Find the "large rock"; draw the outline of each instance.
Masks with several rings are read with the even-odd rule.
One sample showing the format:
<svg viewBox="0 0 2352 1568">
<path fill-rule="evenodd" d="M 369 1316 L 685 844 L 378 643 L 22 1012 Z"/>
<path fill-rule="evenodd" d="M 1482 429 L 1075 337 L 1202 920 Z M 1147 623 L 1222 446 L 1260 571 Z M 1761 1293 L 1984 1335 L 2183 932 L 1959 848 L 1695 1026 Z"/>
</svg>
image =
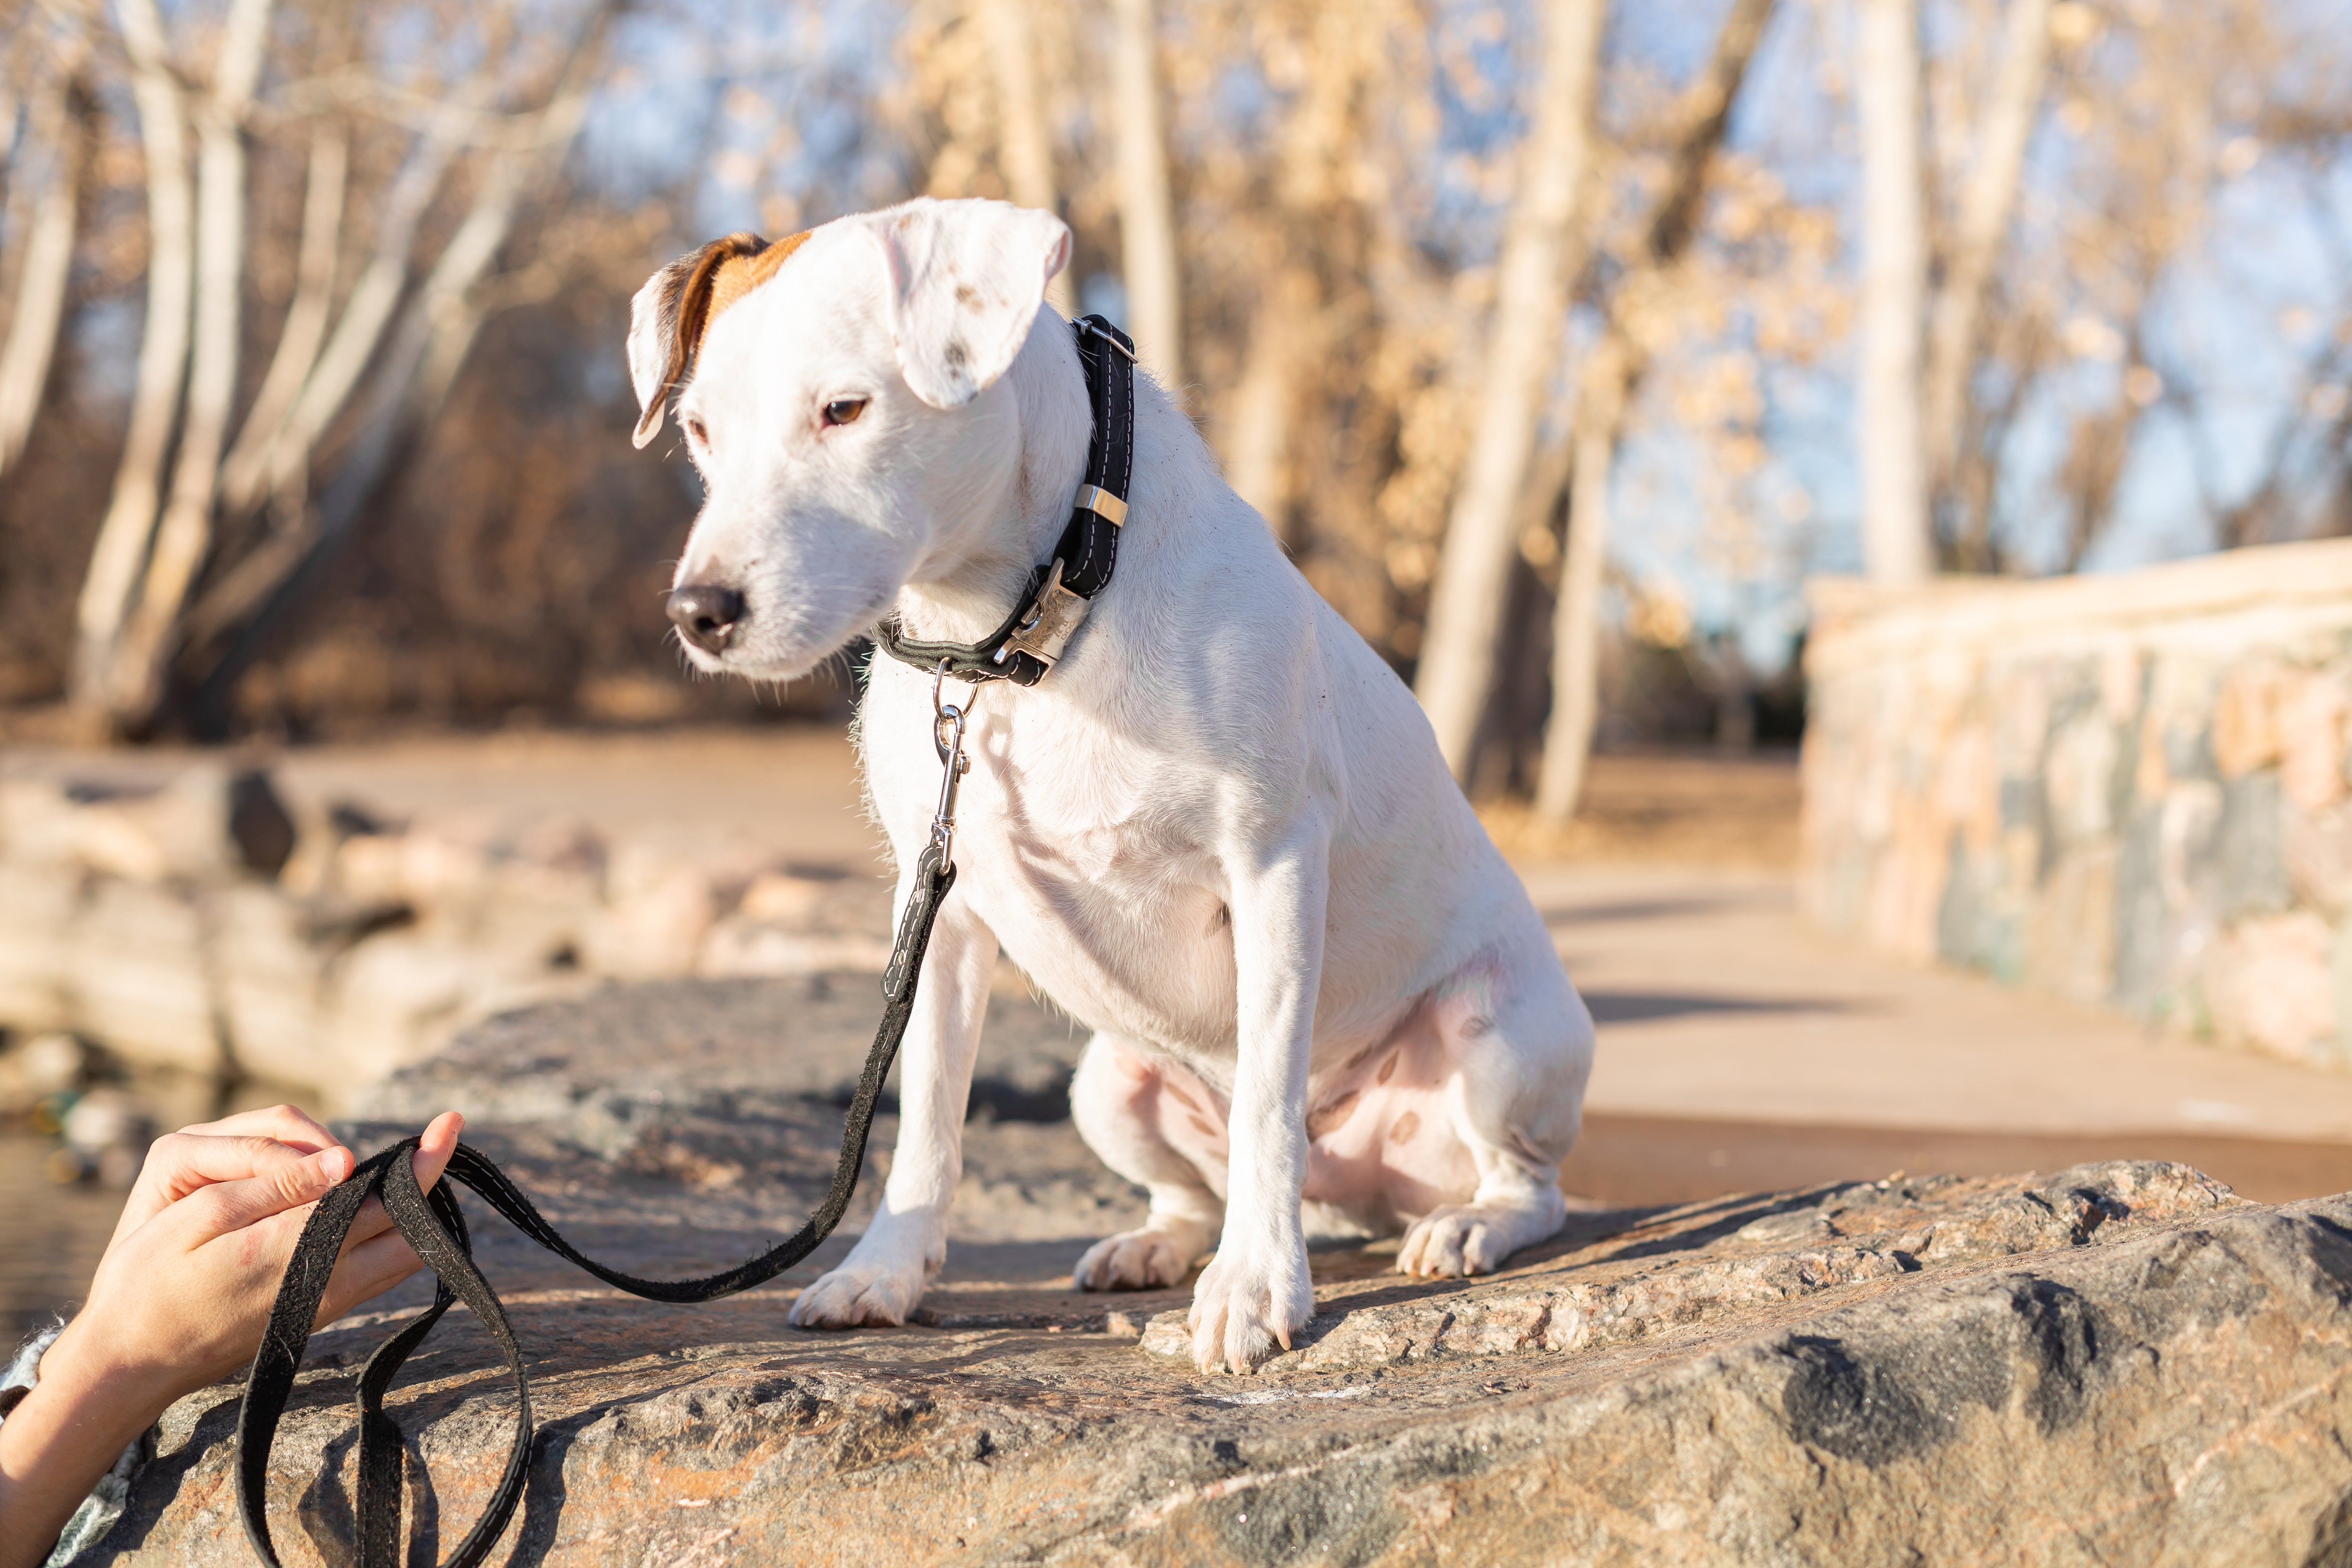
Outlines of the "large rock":
<svg viewBox="0 0 2352 1568">
<path fill-rule="evenodd" d="M 210 910 L 168 886 L 124 879 L 99 879 L 69 939 L 65 963 L 66 980 L 75 1001 L 74 1025 L 135 1060 L 202 1073 L 217 1071 L 224 1064 L 222 1031 L 214 1003 L 206 941 Z"/>
<path fill-rule="evenodd" d="M 997 1098 L 967 1127 L 967 1174 L 949 1268 L 908 1329 L 821 1336 L 782 1326 L 789 1295 L 842 1253 L 844 1237 L 771 1287 L 704 1308 L 658 1307 L 600 1288 L 484 1219 L 479 1250 L 531 1357 L 540 1438 L 513 1563 L 2352 1563 L 2352 1198 L 2265 1208 L 2177 1165 L 2120 1163 L 1999 1181 L 1892 1178 L 1660 1209 L 1575 1213 L 1563 1234 L 1476 1282 L 1410 1282 L 1388 1271 L 1394 1243 L 1323 1242 L 1315 1254 L 1319 1314 L 1300 1344 L 1249 1378 L 1200 1375 L 1181 1357 L 1182 1290 L 1110 1298 L 1072 1293 L 1066 1271 L 1084 1243 L 1139 1210 L 1052 1113 L 1076 1041 L 1041 1010 L 1003 999 L 982 1049 L 984 1079 L 1028 1083 L 1036 1099 Z M 453 1100 L 479 1117 L 473 1131 L 589 1252 L 640 1271 L 681 1274 L 731 1263 L 794 1225 L 824 1182 L 844 1091 L 876 1011 L 870 979 L 637 986 L 493 1021 L 373 1095 L 367 1138 Z M 395 1408 L 431 1478 L 413 1520 L 430 1552 L 446 1552 L 500 1473 L 511 1405 L 490 1342 L 460 1312 L 415 1359 Z M 347 1562 L 352 1448 L 348 1383 L 386 1322 L 378 1313 L 319 1338 L 272 1463 L 273 1521 L 289 1561 Z M 110 1551 L 126 1562 L 245 1563 L 229 1471 L 236 1390 L 221 1386 L 176 1405 Z"/>
<path fill-rule="evenodd" d="M 202 760 L 175 766 L 160 783 L 54 774 L 0 777 L 0 1030 L 78 1032 L 134 1063 L 271 1079 L 309 1102 L 341 1111 L 366 1087 L 446 1046 L 455 1033 L 496 1011 L 612 980 L 815 975 L 884 968 L 892 942 L 890 882 L 840 865 L 787 863 L 750 839 L 682 850 L 653 835 L 609 841 L 582 820 L 460 808 L 397 823 L 351 801 L 307 803 L 298 822 L 266 775 Z"/>
<path fill-rule="evenodd" d="M 207 762 L 186 765 L 162 787 L 138 788 L 90 781 L 20 778 L 0 781 L 0 856 L 24 864 L 72 864 L 94 872 L 137 882 L 200 881 L 249 872 L 275 878 L 292 854 L 296 832 L 293 819 L 266 773 Z"/>
<path fill-rule="evenodd" d="M 64 1028 L 74 1020 L 73 1002 L 68 982 L 68 937 L 84 900 L 84 877 L 77 868 L 43 864 L 13 864 L 0 859 L 0 1025 L 29 1033 Z"/>
</svg>

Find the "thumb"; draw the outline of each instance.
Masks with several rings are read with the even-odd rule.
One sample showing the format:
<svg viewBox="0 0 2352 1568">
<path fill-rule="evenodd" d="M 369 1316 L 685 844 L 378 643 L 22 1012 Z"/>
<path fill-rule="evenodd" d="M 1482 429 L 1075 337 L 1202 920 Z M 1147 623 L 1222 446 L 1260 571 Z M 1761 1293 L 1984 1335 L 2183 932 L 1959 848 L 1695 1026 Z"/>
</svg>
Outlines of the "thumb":
<svg viewBox="0 0 2352 1568">
<path fill-rule="evenodd" d="M 352 1151 L 337 1145 L 244 1180 L 213 1184 L 172 1206 L 184 1212 L 194 1233 L 191 1239 L 195 1246 L 246 1228 L 273 1215 L 314 1202 L 351 1175 L 356 1162 Z"/>
<path fill-rule="evenodd" d="M 446 1111 L 434 1118 L 423 1132 L 415 1160 L 415 1173 L 420 1187 L 429 1190 L 439 1178 L 455 1151 L 465 1124 L 464 1117 L 457 1111 Z"/>
</svg>

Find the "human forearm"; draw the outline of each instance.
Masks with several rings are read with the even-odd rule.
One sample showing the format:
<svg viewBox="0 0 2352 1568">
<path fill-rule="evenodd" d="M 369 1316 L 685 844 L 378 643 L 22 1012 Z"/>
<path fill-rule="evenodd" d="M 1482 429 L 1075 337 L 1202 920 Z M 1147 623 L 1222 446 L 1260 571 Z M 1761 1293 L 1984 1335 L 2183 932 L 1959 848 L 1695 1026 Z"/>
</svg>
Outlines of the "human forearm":
<svg viewBox="0 0 2352 1568">
<path fill-rule="evenodd" d="M 167 1380 L 152 1370 L 89 1354 L 88 1336 L 68 1329 L 42 1358 L 38 1380 L 0 1423 L 0 1568 L 29 1568 L 45 1561 L 67 1523 L 129 1446 L 137 1441 L 176 1394 Z"/>
</svg>

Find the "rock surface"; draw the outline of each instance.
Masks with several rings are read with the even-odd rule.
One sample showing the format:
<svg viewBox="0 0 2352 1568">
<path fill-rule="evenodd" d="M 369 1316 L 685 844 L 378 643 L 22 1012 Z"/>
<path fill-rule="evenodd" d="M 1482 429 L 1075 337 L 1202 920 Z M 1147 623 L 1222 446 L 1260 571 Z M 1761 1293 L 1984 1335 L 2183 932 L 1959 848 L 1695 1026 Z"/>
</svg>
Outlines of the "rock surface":
<svg viewBox="0 0 2352 1568">
<path fill-rule="evenodd" d="M 1317 1321 L 1297 1348 L 1248 1378 L 1199 1375 L 1181 1355 L 1182 1290 L 1108 1298 L 1071 1292 L 1066 1270 L 1085 1243 L 1140 1212 L 1135 1194 L 1093 1162 L 1055 1102 L 1078 1041 L 1036 1007 L 1000 1000 L 983 1048 L 983 1081 L 949 1267 L 908 1329 L 814 1335 L 782 1326 L 789 1295 L 845 1248 L 844 1237 L 771 1287 L 703 1308 L 660 1307 L 608 1291 L 484 1219 L 479 1253 L 530 1354 L 540 1437 L 527 1500 L 499 1560 L 519 1563 L 2352 1563 L 2352 1197 L 2265 1208 L 2178 1165 L 2113 1163 L 1998 1181 L 1899 1177 L 1659 1209 L 1576 1212 L 1562 1234 L 1475 1282 L 1417 1283 L 1387 1272 L 1394 1243 L 1318 1243 Z M 478 1118 L 467 1137 L 502 1160 L 586 1251 L 644 1273 L 702 1271 L 741 1257 L 797 1223 L 829 1166 L 842 1098 L 874 1017 L 870 979 L 647 984 L 493 1021 L 375 1092 L 359 1135 L 381 1137 L 449 1102 Z M 488 1339 L 460 1311 L 420 1352 L 394 1405 L 411 1439 L 415 1536 L 436 1557 L 456 1542 L 501 1469 L 512 1401 Z M 348 1562 L 352 1451 L 349 1379 L 398 1310 L 338 1326 L 318 1339 L 273 1460 L 273 1521 L 285 1561 Z M 236 1394 L 224 1385 L 175 1406 L 129 1514 L 98 1561 L 246 1563 L 229 1471 Z"/>
</svg>

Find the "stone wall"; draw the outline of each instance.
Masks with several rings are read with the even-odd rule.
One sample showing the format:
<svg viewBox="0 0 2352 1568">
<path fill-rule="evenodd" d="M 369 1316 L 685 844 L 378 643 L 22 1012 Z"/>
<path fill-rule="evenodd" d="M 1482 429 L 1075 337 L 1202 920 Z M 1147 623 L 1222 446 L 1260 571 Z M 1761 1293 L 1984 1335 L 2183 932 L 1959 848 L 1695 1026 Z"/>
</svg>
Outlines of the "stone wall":
<svg viewBox="0 0 2352 1568">
<path fill-rule="evenodd" d="M 2352 795 L 2347 795 L 2347 717 L 2352 717 L 2352 540 L 2255 549 L 2121 574 L 2021 583 L 1956 581 L 1895 594 L 1843 580 L 1816 584 L 1807 666 L 1812 694 L 1803 766 L 1802 899 L 1820 925 L 1906 958 L 1944 961 L 2086 1002 L 2115 1005 L 2165 1026 L 2308 1062 L 2352 1067 Z"/>
</svg>

